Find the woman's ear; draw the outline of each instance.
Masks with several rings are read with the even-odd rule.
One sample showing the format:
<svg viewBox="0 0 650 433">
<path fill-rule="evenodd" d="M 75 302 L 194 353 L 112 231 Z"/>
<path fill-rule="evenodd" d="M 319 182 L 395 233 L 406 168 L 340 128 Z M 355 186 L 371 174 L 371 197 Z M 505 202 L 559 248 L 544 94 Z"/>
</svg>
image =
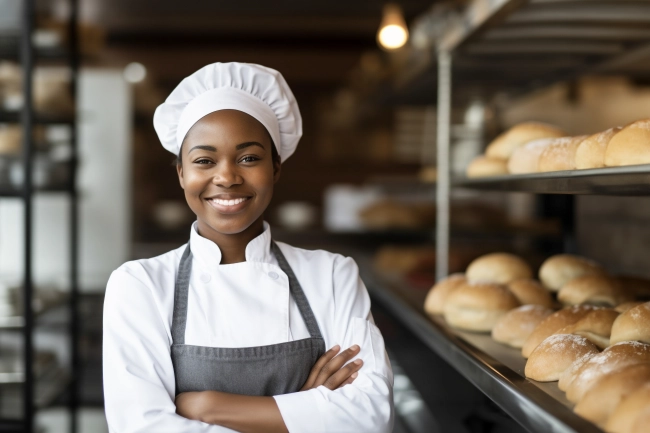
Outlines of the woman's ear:
<svg viewBox="0 0 650 433">
<path fill-rule="evenodd" d="M 273 177 L 274 181 L 274 185 L 280 179 L 281 169 L 281 161 L 279 157 L 273 160 L 273 171 L 274 175 Z"/>
<path fill-rule="evenodd" d="M 177 163 L 176 166 L 178 176 L 180 185 L 182 189 L 184 189 L 184 185 L 183 170 L 182 165 L 181 163 Z"/>
</svg>

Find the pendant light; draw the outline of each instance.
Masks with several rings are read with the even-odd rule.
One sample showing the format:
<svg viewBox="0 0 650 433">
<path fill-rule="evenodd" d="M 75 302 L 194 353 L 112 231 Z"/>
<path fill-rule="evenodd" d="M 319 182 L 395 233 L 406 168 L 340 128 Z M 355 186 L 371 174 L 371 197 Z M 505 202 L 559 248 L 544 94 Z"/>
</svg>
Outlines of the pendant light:
<svg viewBox="0 0 650 433">
<path fill-rule="evenodd" d="M 409 33 L 400 6 L 393 3 L 389 3 L 384 6 L 383 11 L 383 15 L 379 30 L 377 34 L 377 39 L 380 46 L 387 50 L 394 50 L 403 47 L 408 39 Z"/>
</svg>

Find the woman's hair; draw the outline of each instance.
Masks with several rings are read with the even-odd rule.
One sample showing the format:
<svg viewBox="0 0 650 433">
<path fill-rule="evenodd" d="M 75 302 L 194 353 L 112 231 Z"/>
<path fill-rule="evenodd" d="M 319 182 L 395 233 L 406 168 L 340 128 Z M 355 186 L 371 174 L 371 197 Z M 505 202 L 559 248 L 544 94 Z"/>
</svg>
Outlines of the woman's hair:
<svg viewBox="0 0 650 433">
<path fill-rule="evenodd" d="M 277 160 L 281 162 L 280 159 L 277 149 L 272 140 L 271 141 L 272 155 L 272 159 L 274 162 Z M 178 154 L 175 158 L 172 164 L 173 165 L 178 166 L 182 165 L 182 146 L 181 149 Z"/>
</svg>

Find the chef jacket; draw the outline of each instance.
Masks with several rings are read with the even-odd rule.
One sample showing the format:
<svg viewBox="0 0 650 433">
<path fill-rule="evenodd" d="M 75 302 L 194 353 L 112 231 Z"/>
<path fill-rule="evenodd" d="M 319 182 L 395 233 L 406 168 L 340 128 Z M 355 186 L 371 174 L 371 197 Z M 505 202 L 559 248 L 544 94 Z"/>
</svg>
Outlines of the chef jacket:
<svg viewBox="0 0 650 433">
<path fill-rule="evenodd" d="M 233 432 L 227 428 L 184 418 L 175 413 L 175 377 L 170 354 L 175 282 L 180 259 L 185 245 L 157 257 L 127 262 L 114 271 L 108 281 L 104 305 L 103 371 L 106 414 L 110 433 L 214 433 Z M 358 357 L 365 362 L 353 383 L 333 391 L 323 386 L 306 391 L 273 396 L 289 432 L 389 433 L 393 427 L 392 370 L 385 351 L 383 339 L 372 318 L 369 297 L 353 259 L 321 250 L 309 251 L 277 242 L 300 283 L 317 320 L 327 348 L 339 344 L 343 350 L 357 343 L 361 349 Z M 270 249 L 271 233 L 269 225 L 264 222 L 264 232 L 246 245 L 246 262 L 222 265 L 220 249 L 215 243 L 199 235 L 194 222 L 189 236 L 193 259 L 189 290 L 185 344 L 215 347 L 247 347 L 277 344 L 310 337 L 295 301 L 290 297 L 288 277 L 280 268 Z"/>
</svg>

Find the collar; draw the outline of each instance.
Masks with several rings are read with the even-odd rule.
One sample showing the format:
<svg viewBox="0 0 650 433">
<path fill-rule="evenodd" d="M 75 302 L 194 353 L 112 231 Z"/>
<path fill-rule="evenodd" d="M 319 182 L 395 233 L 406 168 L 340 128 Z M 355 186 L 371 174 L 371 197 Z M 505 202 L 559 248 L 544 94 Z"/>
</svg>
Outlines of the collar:
<svg viewBox="0 0 650 433">
<path fill-rule="evenodd" d="M 220 249 L 217 244 L 199 234 L 197 228 L 197 221 L 192 224 L 189 242 L 193 257 L 204 264 L 206 266 L 211 267 L 220 264 L 222 256 Z M 270 226 L 265 220 L 263 224 L 264 229 L 262 233 L 250 241 L 246 247 L 245 256 L 247 262 L 254 262 L 273 263 L 271 249 L 270 250 L 271 234 Z"/>
</svg>

